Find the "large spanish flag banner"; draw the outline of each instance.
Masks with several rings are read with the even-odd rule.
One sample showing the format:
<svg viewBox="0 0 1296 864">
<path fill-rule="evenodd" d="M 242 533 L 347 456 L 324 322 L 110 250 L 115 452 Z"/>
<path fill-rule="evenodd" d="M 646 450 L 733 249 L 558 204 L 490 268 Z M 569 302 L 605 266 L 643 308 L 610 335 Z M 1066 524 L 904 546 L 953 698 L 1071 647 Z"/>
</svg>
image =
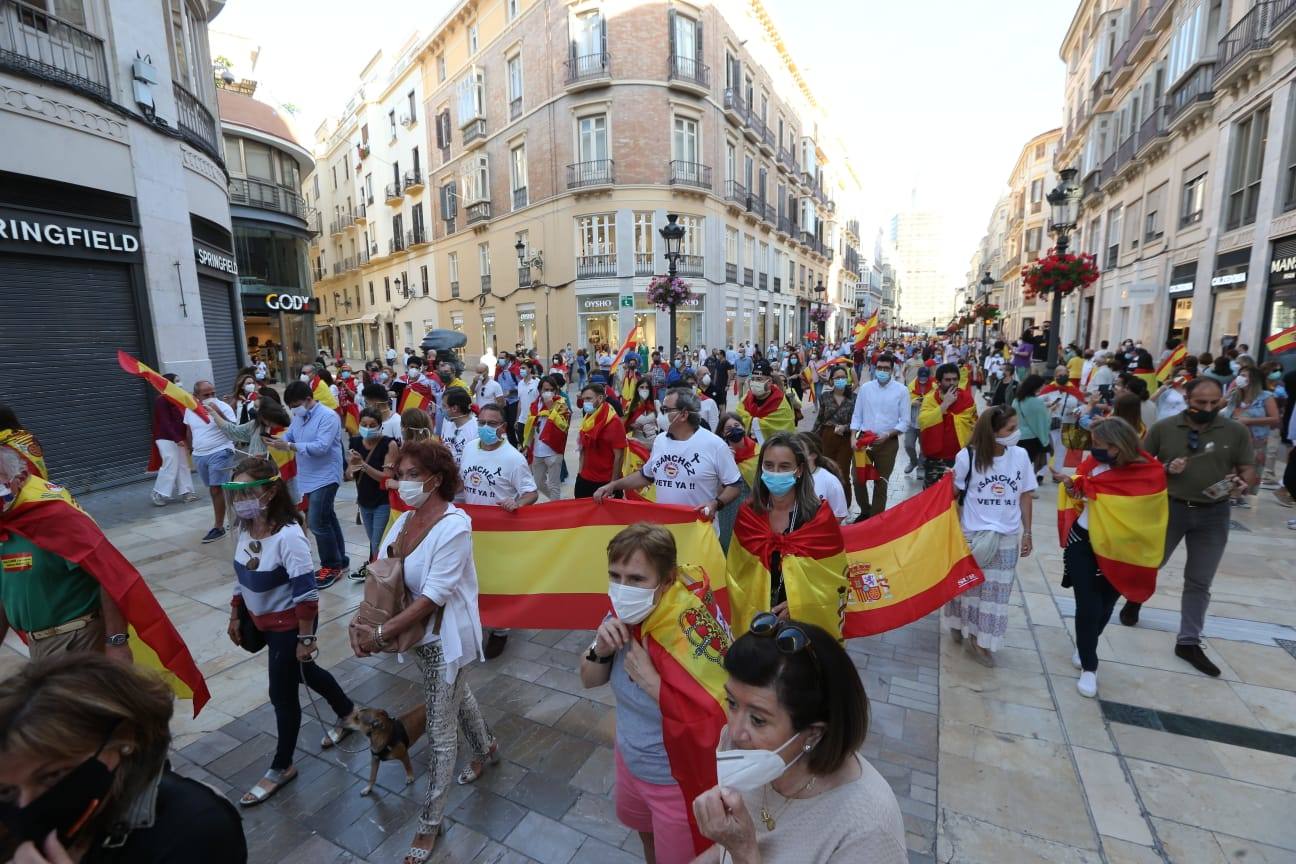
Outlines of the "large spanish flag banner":
<svg viewBox="0 0 1296 864">
<path fill-rule="evenodd" d="M 1174 370 L 1174 368 L 1183 362 L 1187 355 L 1187 348 L 1186 344 L 1182 343 L 1174 349 L 1160 365 L 1157 370 L 1156 375 L 1158 381 L 1164 382 L 1170 378 Z"/>
<path fill-rule="evenodd" d="M 138 571 L 107 539 L 89 515 L 82 511 L 65 489 L 33 475 L 25 483 L 13 505 L 0 515 L 0 533 L 15 532 L 45 551 L 78 565 L 100 583 L 120 609 L 130 627 L 132 638 L 129 643 L 136 663 L 162 673 L 178 697 L 193 699 L 195 717 L 210 697 L 205 681 L 187 647 Z"/>
<path fill-rule="evenodd" d="M 582 499 L 557 501 L 525 507 L 511 513 L 495 507 L 462 505 L 472 518 L 474 554 L 479 584 L 479 608 L 486 627 L 594 630 L 610 608 L 605 552 L 608 542 L 625 526 L 644 521 L 661 524 L 675 536 L 679 563 L 699 566 L 708 578 L 721 610 L 729 609 L 724 557 L 712 523 L 698 520 L 695 510 L 686 506 L 610 500 L 599 503 Z"/>
<path fill-rule="evenodd" d="M 639 628 L 639 635 L 661 679 L 658 702 L 662 717 L 663 738 L 671 773 L 683 792 L 695 853 L 700 853 L 712 844 L 699 833 L 690 802 L 717 783 L 715 752 L 726 720 L 724 685 L 728 677 L 721 663 L 733 639 L 704 571 L 696 566 L 681 566 L 678 580 L 672 584 Z"/>
<path fill-rule="evenodd" d="M 1058 486 L 1058 513 L 1059 545 L 1066 547 L 1071 527 L 1085 508 L 1089 509 L 1088 528 L 1092 547 L 1102 573 L 1123 596 L 1135 602 L 1143 603 L 1154 593 L 1157 571 L 1161 564 L 1168 521 L 1167 483 L 1163 465 L 1148 453 L 1140 452 L 1144 460 L 1095 475 L 1091 473 L 1100 464 L 1090 455 L 1079 464 L 1072 486 L 1082 498 L 1073 498 L 1064 484 Z"/>
<path fill-rule="evenodd" d="M 117 354 L 120 368 L 127 373 L 144 379 L 162 395 L 182 409 L 187 409 L 192 411 L 206 422 L 210 422 L 210 417 L 205 407 L 201 405 L 193 395 L 170 381 L 145 364 L 120 349 Z"/>
<path fill-rule="evenodd" d="M 841 528 L 848 565 L 846 571 L 847 597 L 843 630 L 845 638 L 869 636 L 895 629 L 924 617 L 954 597 L 984 582 L 984 575 L 976 563 L 964 537 L 953 498 L 953 474 L 947 474 L 938 484 L 866 521 Z"/>
<path fill-rule="evenodd" d="M 1277 354 L 1296 349 L 1296 325 L 1278 331 L 1265 338 L 1264 343 L 1266 348 L 1270 353 Z"/>
</svg>

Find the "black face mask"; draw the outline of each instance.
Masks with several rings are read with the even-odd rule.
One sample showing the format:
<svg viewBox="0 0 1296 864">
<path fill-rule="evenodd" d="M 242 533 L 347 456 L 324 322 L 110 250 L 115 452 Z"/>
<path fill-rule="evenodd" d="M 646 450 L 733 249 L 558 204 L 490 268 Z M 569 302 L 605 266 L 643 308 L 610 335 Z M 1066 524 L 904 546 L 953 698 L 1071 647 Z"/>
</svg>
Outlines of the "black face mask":
<svg viewBox="0 0 1296 864">
<path fill-rule="evenodd" d="M 1064 376 L 1060 375 L 1055 377 L 1055 382 L 1059 384 L 1063 385 L 1067 384 L 1069 380 L 1069 376 Z"/>
<path fill-rule="evenodd" d="M 1195 423 L 1203 425 L 1208 424 L 1219 414 L 1219 409 L 1208 410 L 1189 408 L 1185 412 L 1189 420 Z"/>
<path fill-rule="evenodd" d="M 724 439 L 731 443 L 739 443 L 745 436 L 745 431 L 740 427 L 732 427 L 724 433 Z"/>
<path fill-rule="evenodd" d="M 438 377 L 443 383 L 448 384 L 454 379 L 452 373 L 442 372 L 438 373 Z"/>
<path fill-rule="evenodd" d="M 10 802 L 0 802 L 0 861 L 10 861 L 17 847 L 29 840 L 39 848 L 51 831 L 57 831 L 59 842 L 70 848 L 79 838 L 79 834 L 104 802 L 112 785 L 115 772 L 98 759 L 104 745 L 100 749 L 65 775 L 36 799 L 23 807 Z"/>
</svg>

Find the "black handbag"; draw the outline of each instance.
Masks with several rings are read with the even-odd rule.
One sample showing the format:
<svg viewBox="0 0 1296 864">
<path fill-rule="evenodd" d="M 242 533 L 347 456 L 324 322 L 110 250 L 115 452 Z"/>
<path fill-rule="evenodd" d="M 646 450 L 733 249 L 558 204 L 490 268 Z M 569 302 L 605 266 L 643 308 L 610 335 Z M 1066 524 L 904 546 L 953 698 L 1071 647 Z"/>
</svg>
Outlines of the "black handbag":
<svg viewBox="0 0 1296 864">
<path fill-rule="evenodd" d="M 237 606 L 238 626 L 240 641 L 240 647 L 252 654 L 259 652 L 266 644 L 263 634 L 256 626 L 246 605 L 241 604 Z"/>
</svg>

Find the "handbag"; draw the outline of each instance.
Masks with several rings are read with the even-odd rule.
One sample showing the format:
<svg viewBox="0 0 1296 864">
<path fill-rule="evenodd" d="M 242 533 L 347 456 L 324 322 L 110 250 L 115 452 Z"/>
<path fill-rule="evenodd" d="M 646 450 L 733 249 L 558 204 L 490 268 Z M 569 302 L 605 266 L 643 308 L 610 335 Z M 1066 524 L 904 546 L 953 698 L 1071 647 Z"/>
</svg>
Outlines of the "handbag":
<svg viewBox="0 0 1296 864">
<path fill-rule="evenodd" d="M 1078 424 L 1069 424 L 1062 427 L 1061 440 L 1066 448 L 1072 450 L 1088 450 L 1092 441 L 1089 430 L 1085 429 Z"/>
<path fill-rule="evenodd" d="M 969 532 L 965 534 L 971 552 L 978 566 L 985 568 L 992 563 L 997 554 L 1000 542 L 1000 536 L 996 531 L 985 530 Z"/>
<path fill-rule="evenodd" d="M 239 646 L 250 653 L 254 654 L 260 651 L 266 644 L 263 633 L 257 627 L 245 604 L 240 603 L 237 607 L 237 622 L 239 637 Z"/>
<path fill-rule="evenodd" d="M 388 547 L 388 557 L 370 563 L 365 581 L 363 598 L 347 629 L 352 647 L 359 654 L 357 626 L 361 625 L 375 629 L 404 611 L 410 605 L 410 594 L 405 585 L 403 574 L 405 555 L 395 555 L 412 520 L 412 516 L 406 519 L 395 542 Z M 427 629 L 412 627 L 385 642 L 383 653 L 401 653 L 409 650 L 422 641 Z M 408 547 L 411 551 L 419 546 L 430 532 L 449 511 L 448 507 L 445 512 L 424 529 L 413 544 Z M 433 633 L 439 635 L 443 608 L 438 606 L 433 613 Z"/>
</svg>

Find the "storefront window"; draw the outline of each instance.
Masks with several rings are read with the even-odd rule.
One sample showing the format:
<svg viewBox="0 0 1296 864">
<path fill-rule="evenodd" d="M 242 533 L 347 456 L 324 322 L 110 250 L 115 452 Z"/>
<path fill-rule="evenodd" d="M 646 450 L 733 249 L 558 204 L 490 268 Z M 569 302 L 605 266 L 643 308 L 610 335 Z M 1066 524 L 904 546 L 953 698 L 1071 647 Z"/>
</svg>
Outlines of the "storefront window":
<svg viewBox="0 0 1296 864">
<path fill-rule="evenodd" d="M 1246 293 L 1244 284 L 1241 288 L 1216 292 L 1214 299 L 1214 305 L 1212 313 L 1210 339 L 1207 348 L 1213 352 L 1221 351 L 1223 337 L 1237 337 L 1239 333 L 1243 307 Z"/>
<path fill-rule="evenodd" d="M 310 283 L 306 278 L 306 245 L 304 241 L 292 235 L 278 233 L 267 229 L 250 227 L 236 224 L 234 228 L 235 249 L 241 282 L 244 286 L 270 286 L 280 288 L 301 289 L 300 293 L 307 294 Z"/>
<path fill-rule="evenodd" d="M 496 318 L 494 310 L 483 310 L 482 315 L 482 353 L 498 354 L 496 343 Z"/>
<path fill-rule="evenodd" d="M 519 304 L 517 311 L 518 319 L 518 334 L 517 341 L 524 350 L 535 347 L 536 321 L 536 312 L 533 304 Z"/>
<path fill-rule="evenodd" d="M 1187 297 L 1172 298 L 1171 321 L 1168 336 L 1174 338 L 1178 338 L 1186 341 L 1189 335 L 1193 304 L 1193 298 Z"/>
<path fill-rule="evenodd" d="M 613 350 L 619 349 L 618 316 L 618 304 L 619 300 L 617 295 L 590 295 L 578 297 L 577 302 L 580 326 L 578 337 L 581 344 L 592 351 L 605 344 Z"/>
</svg>

